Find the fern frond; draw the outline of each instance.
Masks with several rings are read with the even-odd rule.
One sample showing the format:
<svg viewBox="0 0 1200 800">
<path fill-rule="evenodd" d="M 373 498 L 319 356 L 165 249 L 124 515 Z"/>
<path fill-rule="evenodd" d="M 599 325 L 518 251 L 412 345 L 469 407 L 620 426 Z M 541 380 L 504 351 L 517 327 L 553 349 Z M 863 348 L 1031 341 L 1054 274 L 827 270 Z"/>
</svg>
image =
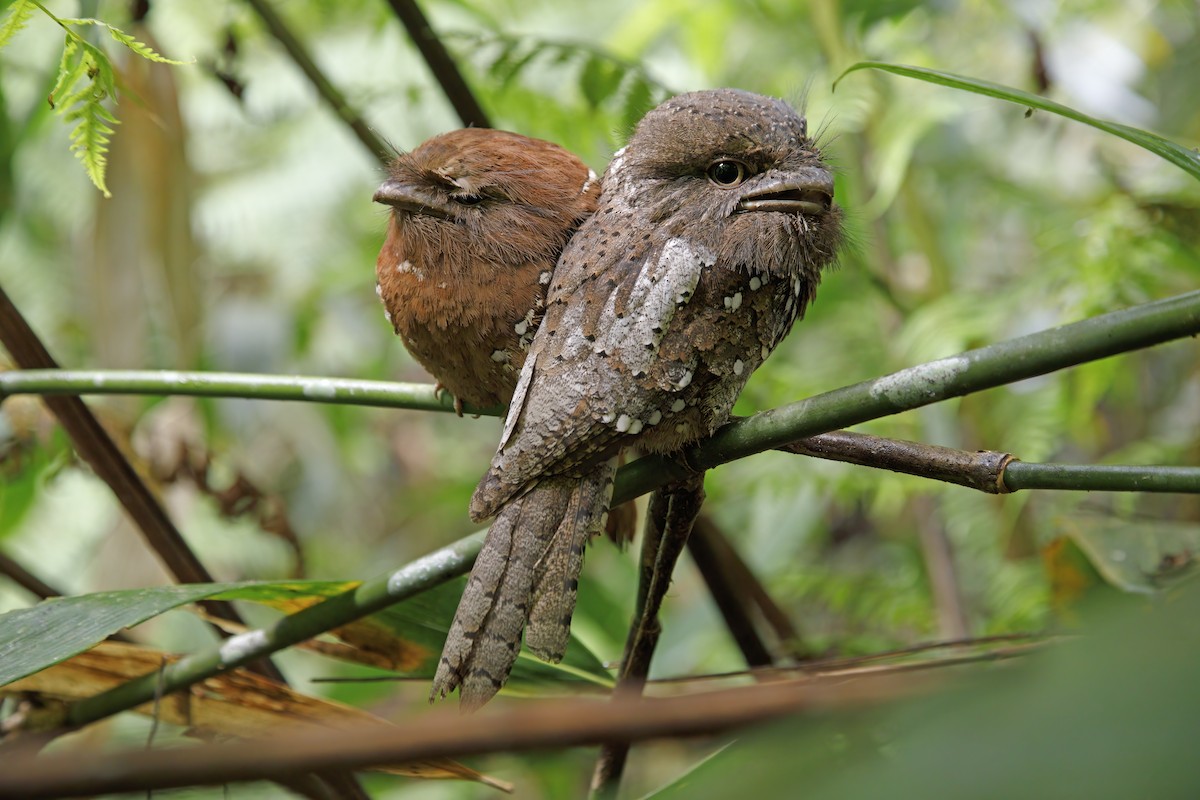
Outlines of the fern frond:
<svg viewBox="0 0 1200 800">
<path fill-rule="evenodd" d="M 116 88 L 115 74 L 110 59 L 100 48 L 84 39 L 71 26 L 93 25 L 105 28 L 115 40 L 142 58 L 155 62 L 176 65 L 187 63 L 166 58 L 144 43 L 114 26 L 94 18 L 59 18 L 37 0 L 15 0 L 0 27 L 0 48 L 25 25 L 34 10 L 39 9 L 65 31 L 65 41 L 54 86 L 48 97 L 49 104 L 68 124 L 75 123 L 70 135 L 70 151 L 81 161 L 90 180 L 107 197 L 111 197 L 105 181 L 108 148 L 117 120 L 113 113 L 104 106 L 105 101 L 114 96 Z"/>
<path fill-rule="evenodd" d="M 65 37 L 65 41 L 55 84 L 48 97 L 48 101 L 52 108 L 56 108 L 61 104 L 70 105 L 68 98 L 77 84 L 84 76 L 87 70 L 86 61 L 80 55 L 78 40 L 69 33 Z"/>
<path fill-rule="evenodd" d="M 132 35 L 104 21 L 93 18 L 63 18 L 59 21 L 65 24 L 76 25 L 93 25 L 106 28 L 114 40 L 120 43 L 141 57 L 154 62 L 175 65 L 182 65 L 193 62 L 187 62 L 170 59 L 160 54 L 148 45 L 138 40 Z"/>
<path fill-rule="evenodd" d="M 94 90 L 94 93 L 79 106 L 66 113 L 64 117 L 66 121 L 79 120 L 70 135 L 70 149 L 82 163 L 88 176 L 105 197 L 112 197 L 105 183 L 108 147 L 114 130 L 108 123 L 115 125 L 119 122 L 101 102 L 107 94 Z"/>
<path fill-rule="evenodd" d="M 17 32 L 24 28 L 36 7 L 32 0 L 17 0 L 10 8 L 9 13 L 0 26 L 0 47 L 5 46 Z"/>
<path fill-rule="evenodd" d="M 115 90 L 115 76 L 110 62 L 101 50 L 68 31 L 55 85 L 48 100 L 67 123 L 76 123 L 70 135 L 70 149 L 83 165 L 88 176 L 96 187 L 107 197 L 111 196 L 105 181 L 108 147 L 117 119 L 103 104 Z"/>
</svg>

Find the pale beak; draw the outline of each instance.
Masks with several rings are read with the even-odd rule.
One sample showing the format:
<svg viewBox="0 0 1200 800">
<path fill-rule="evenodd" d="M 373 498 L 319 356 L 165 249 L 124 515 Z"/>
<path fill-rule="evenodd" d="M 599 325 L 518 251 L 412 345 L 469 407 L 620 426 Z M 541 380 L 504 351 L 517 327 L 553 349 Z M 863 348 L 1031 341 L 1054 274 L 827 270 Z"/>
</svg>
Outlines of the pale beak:
<svg viewBox="0 0 1200 800">
<path fill-rule="evenodd" d="M 753 187 L 752 191 L 740 200 L 737 207 L 738 212 L 769 211 L 823 216 L 831 210 L 833 195 L 833 176 L 829 171 L 819 167 L 808 167 L 801 170 L 780 175 Z"/>
<path fill-rule="evenodd" d="M 443 206 L 444 200 L 436 195 L 427 188 L 394 179 L 388 179 L 382 183 L 373 195 L 373 201 L 415 214 L 421 214 L 446 219 L 453 219 Z"/>
</svg>

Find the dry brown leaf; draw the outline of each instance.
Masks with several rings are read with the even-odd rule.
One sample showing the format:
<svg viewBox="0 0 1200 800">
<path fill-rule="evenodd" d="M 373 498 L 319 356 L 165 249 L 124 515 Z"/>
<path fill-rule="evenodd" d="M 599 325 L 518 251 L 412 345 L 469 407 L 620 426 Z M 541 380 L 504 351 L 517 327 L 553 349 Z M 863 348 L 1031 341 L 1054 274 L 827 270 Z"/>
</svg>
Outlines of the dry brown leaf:
<svg viewBox="0 0 1200 800">
<path fill-rule="evenodd" d="M 185 727 L 190 734 L 207 740 L 230 738 L 267 738 L 281 731 L 293 733 L 306 729 L 362 730 L 376 725 L 387 730 L 396 727 L 385 720 L 355 707 L 305 695 L 243 669 L 205 679 L 189 688 L 164 697 L 158 706 L 158 720 Z M 0 688 L 0 695 L 36 695 L 44 701 L 72 701 L 91 696 L 157 670 L 181 657 L 136 645 L 105 640 L 92 649 L 28 677 Z M 398 775 L 428 779 L 462 779 L 476 781 L 508 792 L 512 785 L 473 770 L 450 759 L 436 759 L 408 764 L 380 766 L 376 770 Z M 148 716 L 154 715 L 154 703 L 146 703 L 133 710 Z"/>
<path fill-rule="evenodd" d="M 314 639 L 297 646 L 342 660 L 397 672 L 414 672 L 437 655 L 424 646 L 402 639 L 385 626 L 366 617 L 328 631 L 345 644 Z M 304 597 L 295 599 L 266 601 L 263 603 L 288 615 L 325 601 L 327 597 Z M 230 632 L 241 632 L 245 628 L 201 613 L 210 622 Z"/>
</svg>

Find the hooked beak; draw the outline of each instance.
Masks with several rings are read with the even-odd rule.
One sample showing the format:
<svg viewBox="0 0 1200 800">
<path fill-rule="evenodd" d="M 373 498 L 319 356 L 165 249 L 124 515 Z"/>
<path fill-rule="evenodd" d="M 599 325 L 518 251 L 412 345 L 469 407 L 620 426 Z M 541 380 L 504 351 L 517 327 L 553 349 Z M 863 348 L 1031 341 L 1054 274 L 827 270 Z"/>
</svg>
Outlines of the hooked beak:
<svg viewBox="0 0 1200 800">
<path fill-rule="evenodd" d="M 763 182 L 740 200 L 737 206 L 737 212 L 770 211 L 818 216 L 826 214 L 831 210 L 833 197 L 833 175 L 822 167 L 807 167 L 801 170 L 787 173 Z"/>
<path fill-rule="evenodd" d="M 451 215 L 443 208 L 440 199 L 432 195 L 428 190 L 413 184 L 393 179 L 388 179 L 382 183 L 373 195 L 373 201 L 390 206 L 398 210 L 446 219 L 452 219 Z"/>
</svg>

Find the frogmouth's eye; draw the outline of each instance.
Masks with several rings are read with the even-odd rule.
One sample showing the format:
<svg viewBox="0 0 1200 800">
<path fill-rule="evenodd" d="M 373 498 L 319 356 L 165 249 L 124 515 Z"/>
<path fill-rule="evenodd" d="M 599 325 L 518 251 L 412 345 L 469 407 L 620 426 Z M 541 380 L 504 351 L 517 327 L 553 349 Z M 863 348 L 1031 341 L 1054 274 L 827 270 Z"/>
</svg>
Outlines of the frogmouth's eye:
<svg viewBox="0 0 1200 800">
<path fill-rule="evenodd" d="M 455 195 L 452 195 L 452 199 L 460 205 L 469 206 L 474 206 L 480 204 L 484 199 L 482 195 L 474 194 L 459 194 Z"/>
<path fill-rule="evenodd" d="M 707 171 L 707 175 L 711 182 L 720 187 L 729 188 L 740 185 L 748 175 L 748 168 L 740 162 L 726 159 L 717 161 L 710 165 Z"/>
</svg>

